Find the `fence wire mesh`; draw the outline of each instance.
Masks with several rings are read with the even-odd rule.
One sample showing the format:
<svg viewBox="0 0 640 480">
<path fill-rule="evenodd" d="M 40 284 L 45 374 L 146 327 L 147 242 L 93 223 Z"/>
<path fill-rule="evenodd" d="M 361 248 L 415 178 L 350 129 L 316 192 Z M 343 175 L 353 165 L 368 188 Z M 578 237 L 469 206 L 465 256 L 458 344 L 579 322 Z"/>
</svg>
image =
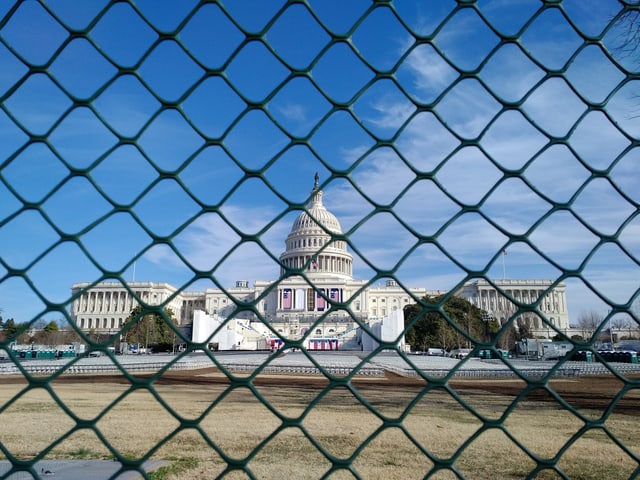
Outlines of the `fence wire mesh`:
<svg viewBox="0 0 640 480">
<path fill-rule="evenodd" d="M 640 268 L 637 152 L 638 4 L 630 1 L 385 1 L 340 3 L 308 0 L 260 2 L 44 1 L 0 3 L 0 308 L 4 309 L 2 347 L 10 372 L 0 408 L 0 448 L 6 464 L 0 478 L 40 478 L 59 459 L 113 459 L 118 466 L 108 478 L 123 478 L 130 469 L 149 479 L 194 476 L 190 450 L 200 443 L 217 461 L 208 464 L 204 477 L 274 478 L 278 471 L 305 478 L 588 478 L 636 478 L 640 472 L 639 443 L 622 425 L 629 420 L 617 410 L 623 402 L 637 400 L 638 382 L 632 356 L 598 350 L 603 336 L 637 331 Z M 259 304 L 291 277 L 302 276 L 311 289 L 318 289 L 308 272 L 315 256 L 296 266 L 283 263 L 270 245 L 303 210 L 314 220 L 307 178 L 319 171 L 319 186 L 346 202 L 347 227 L 342 234 L 323 226 L 323 234 L 350 247 L 365 279 L 358 293 L 390 279 L 413 300 L 404 335 L 432 314 L 446 321 L 475 353 L 497 353 L 523 313 L 536 313 L 541 328 L 572 345 L 574 355 L 595 358 L 584 366 L 611 377 L 616 389 L 597 414 L 574 403 L 569 393 L 556 390 L 551 379 L 578 371 L 568 355 L 544 370 L 507 358 L 495 360 L 493 372 L 517 386 L 494 412 L 455 383 L 471 356 L 446 371 L 428 368 L 393 341 L 371 332 L 378 345 L 349 365 L 330 365 L 308 351 L 305 341 L 337 312 L 367 331 L 370 325 L 350 299 L 323 298 L 333 306 L 312 320 L 306 336 L 288 336 L 274 328 Z M 172 323 L 170 308 L 200 281 L 223 291 L 231 306 L 216 333 L 248 315 L 263 322 L 286 347 L 300 349 L 305 363 L 291 368 L 292 374 L 311 374 L 320 383 L 286 391 L 284 400 L 266 387 L 268 375 L 278 370 L 279 351 L 239 367 Z M 473 332 L 460 323 L 453 295 L 469 281 L 494 278 L 511 250 L 525 252 L 531 269 L 552 277 L 545 294 L 568 282 L 605 307 L 607 314 L 584 319 L 578 339 L 543 314 L 542 297 L 526 301 L 510 296 L 499 282 L 491 283 L 517 307 L 490 332 Z M 75 324 L 71 305 L 103 282 L 118 282 L 142 308 L 132 322 L 101 328 Z M 56 333 L 50 318 L 63 318 L 68 325 L 64 343 L 80 342 L 109 361 L 87 367 L 80 356 L 34 365 L 13 347 L 33 340 L 34 330 Z M 224 382 L 210 383 L 209 397 L 192 396 L 205 406 L 196 412 L 171 402 L 171 391 L 163 388 L 170 374 L 186 368 L 194 352 L 223 374 Z M 128 361 L 111 350 L 122 339 L 150 333 L 145 317 L 183 348 L 165 361 Z M 161 303 L 143 297 L 130 275 L 148 259 L 179 265 L 187 272 Z M 282 276 L 249 300 L 226 284 L 230 268 L 257 252 Z M 546 396 L 571 421 L 565 432 L 548 425 L 545 452 L 516 420 L 538 396 Z M 122 380 L 90 411 L 61 387 L 72 373 L 101 374 L 114 369 Z M 445 261 L 456 273 L 450 293 L 428 298 L 412 293 L 403 274 L 418 263 L 428 278 L 429 260 Z M 123 435 L 141 435 L 119 420 L 134 399 L 145 402 L 145 423 L 155 425 L 152 448 L 122 450 Z M 391 370 L 412 380 L 383 399 L 357 384 L 356 378 Z M 379 252 L 365 241 L 387 229 L 395 232 L 395 249 Z M 212 235 L 212 245 L 200 244 L 206 260 L 183 247 L 199 228 Z M 33 439 L 26 449 L 7 426 L 16 414 Z M 8 320 L 12 295 L 32 307 L 28 317 Z M 437 433 L 449 425 L 444 412 L 464 420 L 466 431 Z M 610 457 L 574 459 L 591 443 Z M 318 427 L 331 416 L 345 427 L 329 433 Z M 223 428 L 237 429 L 236 444 L 219 439 Z M 54 423 L 33 425 L 45 411 L 58 412 Z M 258 218 L 247 220 L 236 206 L 244 201 Z M 69 293 L 80 271 L 90 281 Z M 350 416 L 358 413 L 362 430 L 351 431 Z M 393 355 L 395 366 L 380 367 L 382 355 Z M 166 461 L 154 474 L 146 470 L 152 460 Z M 236 411 L 219 409 L 235 401 L 248 409 Z M 392 404 L 391 395 L 403 395 L 402 408 Z M 244 424 L 261 437 L 251 443 Z M 261 470 L 268 458 L 276 459 L 271 470 Z M 439 394 L 452 402 L 443 412 Z M 470 251 L 459 247 L 462 235 Z"/>
</svg>

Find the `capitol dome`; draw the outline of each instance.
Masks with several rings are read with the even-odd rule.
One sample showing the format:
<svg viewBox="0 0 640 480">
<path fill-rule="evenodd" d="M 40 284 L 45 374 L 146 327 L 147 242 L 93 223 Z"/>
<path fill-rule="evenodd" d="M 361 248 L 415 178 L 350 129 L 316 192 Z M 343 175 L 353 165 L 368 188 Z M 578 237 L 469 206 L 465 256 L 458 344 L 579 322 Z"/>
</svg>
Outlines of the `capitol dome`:
<svg viewBox="0 0 640 480">
<path fill-rule="evenodd" d="M 300 269 L 306 266 L 305 273 L 310 277 L 320 276 L 325 277 L 331 277 L 352 278 L 352 257 L 347 250 L 347 243 L 342 240 L 332 240 L 332 234 L 342 235 L 342 230 L 338 219 L 324 207 L 322 200 L 323 194 L 319 187 L 318 175 L 316 173 L 314 186 L 311 193 L 311 201 L 305 211 L 301 213 L 293 223 L 292 228 L 285 242 L 286 248 L 285 252 L 280 256 L 280 260 L 285 267 L 281 268 L 281 276 L 286 275 L 287 269 Z"/>
</svg>

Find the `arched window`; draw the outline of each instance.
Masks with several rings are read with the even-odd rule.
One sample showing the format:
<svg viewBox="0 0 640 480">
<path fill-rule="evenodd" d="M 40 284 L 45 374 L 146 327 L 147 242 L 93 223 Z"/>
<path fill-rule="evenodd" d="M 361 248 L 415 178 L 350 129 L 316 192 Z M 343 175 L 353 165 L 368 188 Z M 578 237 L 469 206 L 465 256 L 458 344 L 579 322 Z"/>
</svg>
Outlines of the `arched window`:
<svg viewBox="0 0 640 480">
<path fill-rule="evenodd" d="M 322 334 L 322 330 L 318 328 L 318 329 L 315 330 L 315 334 L 317 335 L 321 335 Z"/>
</svg>

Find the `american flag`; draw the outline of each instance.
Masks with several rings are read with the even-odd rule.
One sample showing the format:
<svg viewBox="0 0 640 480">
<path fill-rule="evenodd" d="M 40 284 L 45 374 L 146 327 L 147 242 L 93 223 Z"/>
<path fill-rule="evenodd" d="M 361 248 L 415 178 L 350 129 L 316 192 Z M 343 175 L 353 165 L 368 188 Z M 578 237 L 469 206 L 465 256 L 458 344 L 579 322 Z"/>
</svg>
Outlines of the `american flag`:
<svg viewBox="0 0 640 480">
<path fill-rule="evenodd" d="M 292 303 L 292 294 L 291 289 L 285 289 L 283 290 L 283 294 L 282 301 L 283 309 L 291 309 Z"/>
<path fill-rule="evenodd" d="M 341 299 L 340 290 L 336 288 L 332 288 L 331 290 L 330 288 L 330 299 L 337 302 L 341 301 Z"/>
<path fill-rule="evenodd" d="M 322 295 L 323 292 L 324 294 L 324 290 L 322 290 L 317 292 L 316 299 L 316 306 L 318 311 L 322 311 L 325 309 L 326 303 L 325 299 Z"/>
</svg>

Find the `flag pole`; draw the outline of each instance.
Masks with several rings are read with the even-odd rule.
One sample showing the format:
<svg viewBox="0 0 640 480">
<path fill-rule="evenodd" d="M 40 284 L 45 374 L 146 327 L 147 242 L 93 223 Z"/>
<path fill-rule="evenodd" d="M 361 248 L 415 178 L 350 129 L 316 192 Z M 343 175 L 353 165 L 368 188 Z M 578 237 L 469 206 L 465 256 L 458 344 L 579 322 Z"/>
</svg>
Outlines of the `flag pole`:
<svg viewBox="0 0 640 480">
<path fill-rule="evenodd" d="M 503 281 L 507 280 L 506 279 L 506 263 L 505 259 L 507 252 L 506 254 L 506 249 L 503 249 L 502 261 L 503 271 Z"/>
</svg>

